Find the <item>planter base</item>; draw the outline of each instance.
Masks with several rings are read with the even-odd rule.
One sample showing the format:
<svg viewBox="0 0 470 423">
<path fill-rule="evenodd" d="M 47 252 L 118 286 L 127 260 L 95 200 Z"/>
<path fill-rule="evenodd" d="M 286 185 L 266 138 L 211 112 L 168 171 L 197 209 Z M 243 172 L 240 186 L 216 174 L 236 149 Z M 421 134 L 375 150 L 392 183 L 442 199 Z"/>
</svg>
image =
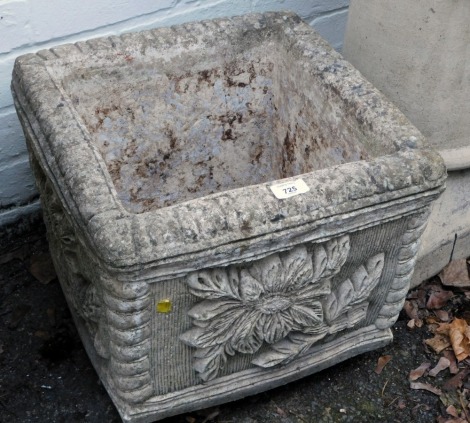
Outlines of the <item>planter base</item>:
<svg viewBox="0 0 470 423">
<path fill-rule="evenodd" d="M 162 418 L 184 413 L 199 408 L 206 408 L 252 395 L 292 382 L 306 376 L 320 371 L 360 354 L 383 347 L 392 341 L 393 337 L 390 329 L 378 330 L 374 325 L 353 332 L 339 339 L 311 349 L 308 354 L 295 362 L 281 368 L 273 370 L 268 373 L 260 369 L 256 369 L 240 372 L 235 380 L 229 377 L 218 379 L 212 382 L 187 389 L 176 394 L 170 394 L 160 397 L 152 397 L 143 404 L 132 409 L 127 410 L 122 415 L 124 421 L 145 423 L 154 421 L 155 409 L 159 410 Z M 118 398 L 113 399 L 119 403 Z M 112 392 L 112 388 L 107 390 Z"/>
</svg>

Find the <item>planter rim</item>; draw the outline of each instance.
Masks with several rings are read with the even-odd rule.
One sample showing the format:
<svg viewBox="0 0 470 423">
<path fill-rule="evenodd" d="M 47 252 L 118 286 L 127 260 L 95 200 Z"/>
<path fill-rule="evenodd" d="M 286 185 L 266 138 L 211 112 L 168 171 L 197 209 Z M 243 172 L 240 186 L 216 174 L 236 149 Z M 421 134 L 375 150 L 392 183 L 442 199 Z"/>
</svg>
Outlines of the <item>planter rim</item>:
<svg viewBox="0 0 470 423">
<path fill-rule="evenodd" d="M 383 153 L 369 160 L 348 163 L 299 175 L 285 180 L 303 179 L 310 188 L 310 192 L 285 200 L 276 199 L 269 188 L 275 181 L 225 191 L 139 214 L 129 213 L 120 202 L 105 163 L 59 80 L 54 76 L 53 67 L 66 67 L 85 62 L 89 57 L 102 57 L 110 52 L 111 40 L 105 37 L 73 45 L 65 45 L 20 57 L 16 60 L 13 75 L 12 89 L 18 113 L 26 120 L 26 116 L 34 116 L 25 125 L 33 141 L 32 147 L 53 184 L 74 224 L 84 232 L 87 242 L 104 263 L 115 269 L 152 263 L 163 263 L 197 253 L 207 256 L 209 246 L 221 246 L 220 255 L 225 256 L 224 246 L 245 239 L 245 244 L 230 249 L 239 248 L 239 258 L 245 253 L 242 249 L 263 241 L 270 234 L 278 235 L 289 229 L 315 226 L 316 221 L 363 211 L 379 202 L 392 204 L 426 191 L 442 191 L 446 173 L 442 158 L 430 148 L 418 130 L 346 61 L 329 47 L 309 26 L 291 12 L 271 12 L 183 25 L 186 30 L 204 32 L 208 24 L 222 28 L 226 35 L 245 30 L 262 30 L 270 24 L 288 26 L 285 31 L 302 55 L 308 58 L 309 70 L 355 111 L 359 127 L 378 131 L 373 147 Z M 143 43 L 150 35 L 155 39 L 168 35 L 168 27 L 118 37 L 124 43 Z M 188 222 L 183 218 L 189 211 L 194 221 Z M 61 133 L 67 127 L 67 140 Z M 330 236 L 324 232 L 316 237 Z M 137 54 L 136 60 L 144 59 Z"/>
</svg>

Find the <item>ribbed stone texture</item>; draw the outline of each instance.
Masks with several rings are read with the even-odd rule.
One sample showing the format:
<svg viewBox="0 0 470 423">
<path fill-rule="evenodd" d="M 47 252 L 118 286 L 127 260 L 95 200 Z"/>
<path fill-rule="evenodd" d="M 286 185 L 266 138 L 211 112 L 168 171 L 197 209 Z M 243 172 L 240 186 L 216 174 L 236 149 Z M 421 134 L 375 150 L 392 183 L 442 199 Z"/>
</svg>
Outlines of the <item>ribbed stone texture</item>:
<svg viewBox="0 0 470 423">
<path fill-rule="evenodd" d="M 431 203 L 443 190 L 446 173 L 441 158 L 428 147 L 421 134 L 349 64 L 298 17 L 286 12 L 219 19 L 66 45 L 17 58 L 12 85 L 16 106 L 28 143 L 32 165 L 44 207 L 52 253 L 62 286 L 81 336 L 94 365 L 125 421 L 146 422 L 228 401 L 278 386 L 390 342 L 392 326 L 403 304 Z"/>
</svg>

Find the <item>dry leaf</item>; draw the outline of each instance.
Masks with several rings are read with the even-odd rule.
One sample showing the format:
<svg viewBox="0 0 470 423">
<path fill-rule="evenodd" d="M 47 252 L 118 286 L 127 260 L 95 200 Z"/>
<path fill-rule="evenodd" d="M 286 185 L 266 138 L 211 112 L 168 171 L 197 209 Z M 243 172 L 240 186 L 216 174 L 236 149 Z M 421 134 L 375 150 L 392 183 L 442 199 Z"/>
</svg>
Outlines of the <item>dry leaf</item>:
<svg viewBox="0 0 470 423">
<path fill-rule="evenodd" d="M 422 364 L 417 368 L 411 371 L 409 375 L 409 379 L 410 381 L 414 381 L 418 379 L 423 376 L 426 371 L 431 367 L 431 363 L 427 362 L 426 362 Z"/>
<path fill-rule="evenodd" d="M 454 417 L 459 417 L 459 415 L 455 407 L 456 406 L 450 405 L 446 410 L 447 414 L 448 414 Z"/>
<path fill-rule="evenodd" d="M 439 372 L 446 369 L 450 366 L 450 361 L 446 358 L 445 357 L 441 357 L 438 363 L 434 368 L 429 371 L 429 376 L 434 377 L 436 377 Z"/>
<path fill-rule="evenodd" d="M 375 369 L 375 373 L 377 374 L 381 374 L 382 371 L 385 366 L 392 358 L 392 356 L 390 355 L 387 355 L 379 357 L 377 365 Z"/>
<path fill-rule="evenodd" d="M 416 327 L 421 328 L 423 325 L 423 321 L 420 319 L 414 320 L 416 319 L 413 319 L 408 322 L 407 327 L 410 329 L 414 329 Z"/>
<path fill-rule="evenodd" d="M 418 290 L 417 295 L 417 299 L 418 307 L 421 308 L 425 308 L 426 303 L 427 291 L 424 287 L 422 287 Z"/>
<path fill-rule="evenodd" d="M 447 335 L 449 337 L 451 345 L 454 351 L 456 357 L 459 362 L 465 359 L 470 356 L 470 328 L 466 321 L 462 319 L 455 319 L 450 323 L 444 323 L 440 324 L 436 331 L 439 334 Z"/>
<path fill-rule="evenodd" d="M 432 329 L 433 326 L 442 323 L 437 317 L 433 316 L 430 316 L 426 318 L 426 322 L 428 325 L 432 325 L 430 329 Z"/>
<path fill-rule="evenodd" d="M 448 407 L 455 404 L 458 404 L 457 391 L 448 391 L 442 394 L 439 399 L 442 404 L 446 407 Z"/>
<path fill-rule="evenodd" d="M 419 319 L 418 312 L 418 306 L 416 301 L 412 301 L 406 300 L 403 308 L 409 318 L 410 319 L 417 320 Z"/>
<path fill-rule="evenodd" d="M 400 410 L 402 410 L 406 408 L 406 403 L 404 399 L 400 398 L 398 401 L 397 406 Z"/>
<path fill-rule="evenodd" d="M 450 319 L 449 314 L 447 311 L 443 310 L 435 310 L 434 312 L 437 318 L 442 322 L 448 322 Z"/>
<path fill-rule="evenodd" d="M 438 289 L 432 291 L 426 304 L 426 308 L 430 310 L 439 309 L 446 305 L 449 299 L 453 297 L 453 293 L 451 291 L 447 291 Z"/>
<path fill-rule="evenodd" d="M 212 420 L 220 414 L 220 411 L 217 409 L 213 411 L 206 416 L 202 423 L 206 423 Z"/>
<path fill-rule="evenodd" d="M 439 275 L 439 277 L 443 285 L 449 286 L 460 287 L 470 287 L 470 279 L 466 259 L 461 259 L 452 261 L 443 269 Z"/>
<path fill-rule="evenodd" d="M 277 406 L 275 408 L 275 412 L 279 415 L 283 417 L 287 417 L 287 413 L 282 409 Z"/>
<path fill-rule="evenodd" d="M 190 416 L 186 416 L 185 419 L 187 422 L 188 423 L 196 423 L 196 419 L 194 417 Z"/>
<path fill-rule="evenodd" d="M 457 374 L 459 371 L 459 369 L 457 365 L 455 354 L 450 350 L 444 350 L 443 354 L 450 362 L 449 370 L 451 374 Z"/>
<path fill-rule="evenodd" d="M 442 395 L 442 391 L 438 388 L 426 383 L 415 382 L 411 382 L 410 384 L 410 388 L 412 389 L 419 390 L 425 390 L 435 394 L 439 396 Z"/>
<path fill-rule="evenodd" d="M 438 354 L 451 345 L 448 337 L 444 335 L 440 334 L 436 334 L 433 338 L 429 339 L 426 339 L 424 342 L 434 350 Z"/>
<path fill-rule="evenodd" d="M 463 382 L 470 373 L 470 369 L 464 369 L 454 376 L 448 380 L 446 382 L 443 386 L 443 389 L 447 391 L 455 390 L 461 387 L 463 383 Z"/>
<path fill-rule="evenodd" d="M 46 253 L 42 253 L 31 257 L 31 263 L 29 268 L 29 272 L 42 284 L 47 284 L 54 280 L 57 276 L 50 255 Z"/>
<path fill-rule="evenodd" d="M 415 319 L 412 319 L 408 321 L 407 326 L 410 330 L 414 329 L 415 327 Z"/>
</svg>

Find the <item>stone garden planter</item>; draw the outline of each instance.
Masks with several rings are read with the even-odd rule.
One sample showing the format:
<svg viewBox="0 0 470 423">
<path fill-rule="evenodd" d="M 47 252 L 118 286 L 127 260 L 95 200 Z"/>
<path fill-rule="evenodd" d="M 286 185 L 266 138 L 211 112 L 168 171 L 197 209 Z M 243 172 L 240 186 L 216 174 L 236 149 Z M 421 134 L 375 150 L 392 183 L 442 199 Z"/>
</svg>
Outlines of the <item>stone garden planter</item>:
<svg viewBox="0 0 470 423">
<path fill-rule="evenodd" d="M 62 287 L 91 360 L 125 421 L 145 422 L 228 401 L 278 386 L 392 341 L 390 328 L 401 309 L 413 269 L 419 239 L 426 223 L 429 207 L 443 189 L 445 169 L 439 155 L 428 148 L 421 134 L 310 27 L 291 13 L 271 13 L 189 24 L 62 46 L 16 59 L 12 85 L 17 109 L 28 141 L 50 238 L 50 246 Z"/>
</svg>

